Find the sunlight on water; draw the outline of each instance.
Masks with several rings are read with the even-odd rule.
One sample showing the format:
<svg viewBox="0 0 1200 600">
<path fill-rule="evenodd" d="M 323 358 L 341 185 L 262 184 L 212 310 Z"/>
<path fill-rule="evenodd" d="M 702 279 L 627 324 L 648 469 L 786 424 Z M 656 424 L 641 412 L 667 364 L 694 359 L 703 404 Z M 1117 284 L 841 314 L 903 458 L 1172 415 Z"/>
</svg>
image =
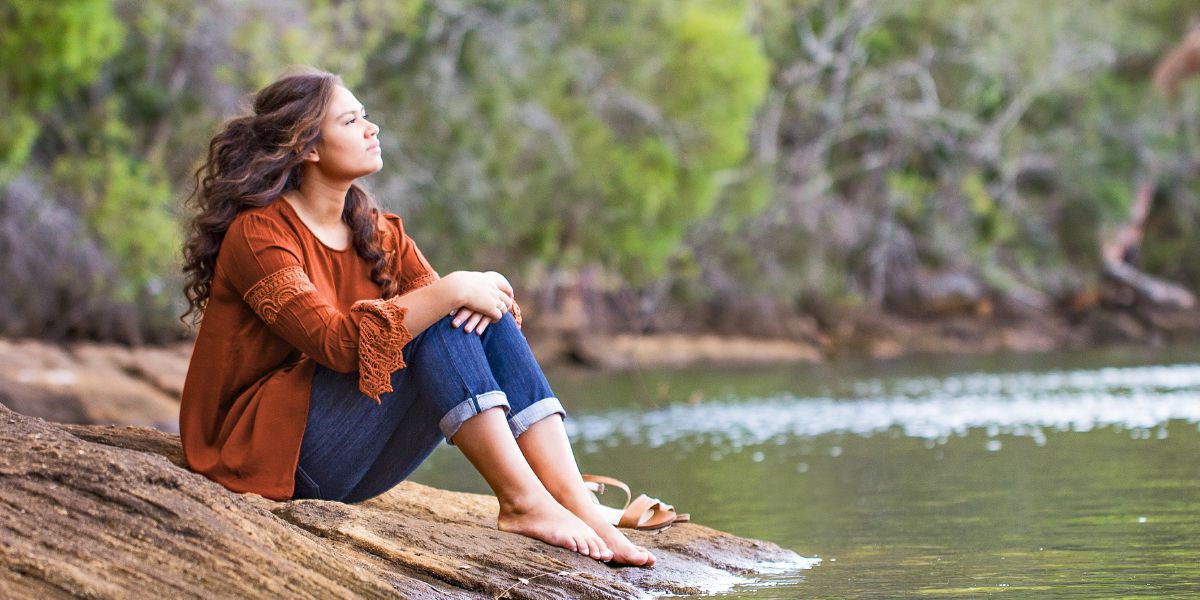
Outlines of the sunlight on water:
<svg viewBox="0 0 1200 600">
<path fill-rule="evenodd" d="M 755 574 L 752 576 L 742 576 L 727 572 L 715 571 L 706 579 L 687 582 L 700 589 L 705 597 L 742 597 L 748 595 L 759 597 L 763 591 L 794 586 L 805 581 L 800 574 L 821 564 L 821 559 L 796 556 L 793 560 L 768 562 L 748 562 L 737 566 Z M 658 598 L 671 597 L 664 595 L 652 596 Z"/>
<path fill-rule="evenodd" d="M 622 410 L 574 417 L 568 421 L 569 435 L 587 449 L 616 440 L 655 447 L 687 438 L 702 438 L 711 443 L 744 446 L 784 440 L 789 437 L 844 433 L 867 435 L 892 431 L 938 443 L 980 427 L 990 436 L 1007 435 L 1032 438 L 1036 443 L 1044 443 L 1046 430 L 1081 432 L 1107 426 L 1130 429 L 1132 437 L 1165 437 L 1167 421 L 1200 422 L 1200 365 L 1117 368 L 1043 373 L 969 374 L 937 378 L 910 378 L 889 382 L 876 379 L 856 383 L 853 393 L 860 398 L 803 397 L 787 394 L 767 398 L 729 399 L 677 405 L 654 411 Z M 999 451 L 999 441 L 988 446 Z"/>
</svg>

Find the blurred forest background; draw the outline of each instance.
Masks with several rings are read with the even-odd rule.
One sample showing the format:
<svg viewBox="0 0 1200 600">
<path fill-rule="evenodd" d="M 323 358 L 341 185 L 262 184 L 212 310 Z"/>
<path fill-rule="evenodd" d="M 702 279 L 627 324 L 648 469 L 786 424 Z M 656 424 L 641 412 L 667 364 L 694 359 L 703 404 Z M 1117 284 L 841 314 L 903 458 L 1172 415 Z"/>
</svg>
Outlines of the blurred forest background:
<svg viewBox="0 0 1200 600">
<path fill-rule="evenodd" d="M 0 334 L 149 343 L 184 337 L 179 256 L 184 197 L 192 190 L 192 174 L 218 125 L 244 107 L 248 95 L 296 63 L 338 72 L 381 126 L 385 168 L 367 182 L 385 208 L 398 212 L 438 271 L 495 269 L 507 274 L 539 319 L 553 320 L 569 294 L 587 299 L 589 325 L 636 332 L 678 330 L 788 336 L 788 322 L 828 329 L 855 315 L 1013 315 L 1081 310 L 1105 300 L 1104 286 L 1117 282 L 1139 301 L 1187 307 L 1200 284 L 1200 88 L 1185 79 L 1200 63 L 1200 42 L 1188 32 L 1200 9 L 1193 1 L 713 0 L 408 0 L 0 0 L 0 100 L 6 108 L 0 135 Z"/>
</svg>

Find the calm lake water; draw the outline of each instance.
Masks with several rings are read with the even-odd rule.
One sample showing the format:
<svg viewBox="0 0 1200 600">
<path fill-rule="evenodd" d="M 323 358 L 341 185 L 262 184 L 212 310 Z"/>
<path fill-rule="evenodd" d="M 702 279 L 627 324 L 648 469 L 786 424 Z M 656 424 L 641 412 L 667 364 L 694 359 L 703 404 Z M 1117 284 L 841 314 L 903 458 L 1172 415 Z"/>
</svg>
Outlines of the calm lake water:
<svg viewBox="0 0 1200 600">
<path fill-rule="evenodd" d="M 746 370 L 700 370 L 606 374 L 554 371 L 547 375 L 571 414 L 567 427 L 583 471 L 619 477 L 635 491 L 664 499 L 702 524 L 742 536 L 770 540 L 813 560 L 810 566 L 723 590 L 725 596 L 768 598 L 1026 597 L 1034 598 L 1198 597 L 1200 582 L 1200 347 L 972 358 L 931 359 Z M 456 490 L 489 493 L 488 487 L 456 450 L 443 444 L 412 479 Z"/>
</svg>

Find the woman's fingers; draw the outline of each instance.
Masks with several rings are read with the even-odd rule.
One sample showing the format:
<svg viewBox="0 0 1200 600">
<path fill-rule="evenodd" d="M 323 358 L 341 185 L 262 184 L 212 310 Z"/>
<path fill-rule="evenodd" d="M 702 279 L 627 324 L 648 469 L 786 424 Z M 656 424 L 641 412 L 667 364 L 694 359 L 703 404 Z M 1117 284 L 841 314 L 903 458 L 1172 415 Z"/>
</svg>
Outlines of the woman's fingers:
<svg viewBox="0 0 1200 600">
<path fill-rule="evenodd" d="M 466 322 L 463 330 L 467 333 L 471 333 L 476 326 L 480 320 L 484 318 L 484 315 L 480 313 L 472 313 L 472 315 Z"/>
<path fill-rule="evenodd" d="M 494 322 L 490 319 L 484 318 L 481 322 L 479 326 L 476 331 L 480 335 L 482 335 L 487 326 Z"/>
<path fill-rule="evenodd" d="M 456 328 L 460 326 L 463 322 L 473 314 L 473 311 L 464 308 L 460 308 L 453 311 L 455 316 L 452 321 L 452 326 Z"/>
</svg>

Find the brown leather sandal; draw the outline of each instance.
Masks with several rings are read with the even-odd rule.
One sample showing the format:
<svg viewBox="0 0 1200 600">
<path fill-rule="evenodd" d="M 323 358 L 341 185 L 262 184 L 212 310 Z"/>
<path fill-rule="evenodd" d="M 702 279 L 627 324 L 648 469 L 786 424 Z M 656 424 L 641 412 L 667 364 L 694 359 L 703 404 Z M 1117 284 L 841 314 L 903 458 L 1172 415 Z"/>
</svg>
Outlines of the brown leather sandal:
<svg viewBox="0 0 1200 600">
<path fill-rule="evenodd" d="M 634 499 L 629 488 L 625 483 L 609 477 L 584 474 L 583 478 L 587 489 L 593 494 L 592 498 L 614 526 L 639 530 L 658 530 L 676 523 L 690 522 L 690 514 L 677 514 L 673 506 L 643 494 Z M 625 504 L 619 509 L 601 504 L 598 496 L 604 494 L 606 486 L 616 487 L 625 493 Z"/>
</svg>

